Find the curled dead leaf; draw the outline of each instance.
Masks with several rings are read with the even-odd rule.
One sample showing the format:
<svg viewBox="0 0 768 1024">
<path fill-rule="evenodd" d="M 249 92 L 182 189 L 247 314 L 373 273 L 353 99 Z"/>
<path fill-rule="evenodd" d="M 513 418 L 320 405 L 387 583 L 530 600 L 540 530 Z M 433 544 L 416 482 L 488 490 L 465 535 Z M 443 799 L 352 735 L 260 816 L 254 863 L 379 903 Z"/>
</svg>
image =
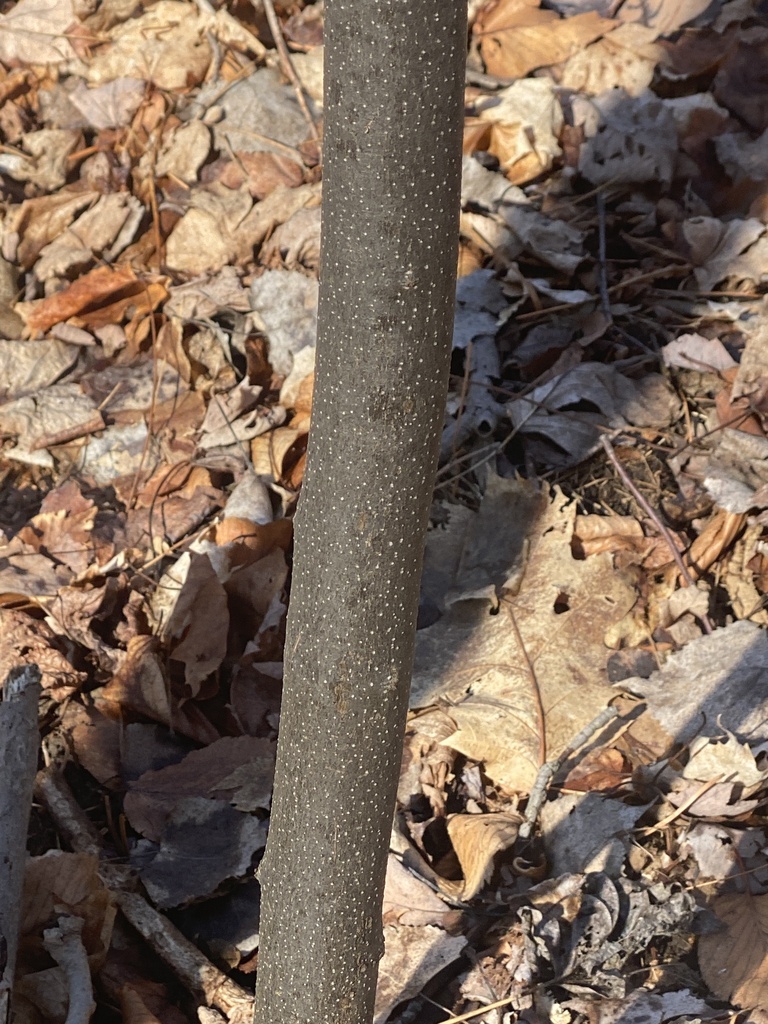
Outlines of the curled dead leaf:
<svg viewBox="0 0 768 1024">
<path fill-rule="evenodd" d="M 455 899 L 466 900 L 473 899 L 492 875 L 495 855 L 511 847 L 516 841 L 522 817 L 515 813 L 492 813 L 479 815 L 453 814 L 446 819 L 447 829 L 464 877 L 462 881 L 440 880 L 441 891 Z"/>
<path fill-rule="evenodd" d="M 234 516 L 227 516 L 215 528 L 215 543 L 220 546 L 233 543 L 241 544 L 252 552 L 254 557 L 247 560 L 248 564 L 261 558 L 277 547 L 287 550 L 292 537 L 292 519 L 279 519 L 270 523 L 256 523 Z M 243 564 L 233 558 L 232 564 Z"/>
</svg>

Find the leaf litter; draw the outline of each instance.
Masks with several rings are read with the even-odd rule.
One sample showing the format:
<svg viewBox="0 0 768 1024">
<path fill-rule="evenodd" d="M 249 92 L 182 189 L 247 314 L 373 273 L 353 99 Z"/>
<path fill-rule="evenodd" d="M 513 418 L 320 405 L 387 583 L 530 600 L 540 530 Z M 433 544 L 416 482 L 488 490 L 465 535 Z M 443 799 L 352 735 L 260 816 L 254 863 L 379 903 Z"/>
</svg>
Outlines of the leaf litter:
<svg viewBox="0 0 768 1024">
<path fill-rule="evenodd" d="M 424 571 L 412 695 L 388 870 L 376 1021 L 659 1021 L 767 1018 L 768 994 L 765 722 L 768 494 L 766 268 L 768 100 L 760 68 L 768 48 L 768 27 L 757 5 L 585 0 L 493 0 L 470 4 L 460 248 L 451 382 Z M 23 1019 L 66 1020 L 67 945 L 88 961 L 99 1015 L 118 1007 L 125 1020 L 246 1019 L 258 950 L 258 865 L 266 835 L 279 708 L 294 508 L 303 476 L 312 401 L 322 165 L 322 5 L 297 0 L 276 9 L 301 89 L 287 75 L 260 3 L 23 0 L 0 8 L 0 221 L 0 605 L 2 666 L 33 660 L 41 666 L 44 763 L 31 823 L 16 993 Z M 193 955 L 208 983 L 193 983 L 185 956 Z"/>
</svg>

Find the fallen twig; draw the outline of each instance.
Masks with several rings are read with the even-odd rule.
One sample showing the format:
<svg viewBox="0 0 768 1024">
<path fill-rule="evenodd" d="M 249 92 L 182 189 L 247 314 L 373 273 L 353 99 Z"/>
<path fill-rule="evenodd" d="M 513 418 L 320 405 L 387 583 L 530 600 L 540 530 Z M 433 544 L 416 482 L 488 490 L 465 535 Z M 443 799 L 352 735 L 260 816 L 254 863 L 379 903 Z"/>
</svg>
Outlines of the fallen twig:
<svg viewBox="0 0 768 1024">
<path fill-rule="evenodd" d="M 263 0 L 263 5 L 269 27 L 275 43 L 283 71 L 293 85 L 299 105 L 307 122 L 313 139 L 319 140 L 319 133 L 315 119 L 310 109 L 303 84 L 293 65 L 272 0 Z"/>
<path fill-rule="evenodd" d="M 38 713 L 41 674 L 37 665 L 31 664 L 12 668 L 3 684 L 0 708 L 0 763 L 3 769 L 0 789 L 0 918 L 0 1021 L 5 1022 L 10 1019 L 11 1001 L 17 954 L 28 825 L 39 746 Z"/>
<path fill-rule="evenodd" d="M 654 524 L 656 528 L 667 544 L 678 568 L 683 582 L 686 587 L 694 585 L 694 581 L 669 531 L 660 518 L 658 514 L 638 489 L 625 469 L 621 464 L 607 436 L 603 435 L 601 439 L 602 445 L 612 464 L 627 487 Z M 707 615 L 702 615 L 701 620 L 705 632 L 711 634 L 713 630 L 711 623 Z"/>
<path fill-rule="evenodd" d="M 251 1008 L 253 1003 L 252 996 L 217 968 L 166 918 L 153 909 L 145 898 L 136 893 L 114 891 L 115 900 L 128 921 L 133 927 L 176 974 L 185 986 L 195 993 L 201 993 L 206 1003 L 228 1014 L 242 1007 Z"/>
<path fill-rule="evenodd" d="M 576 735 L 568 746 L 561 752 L 559 756 L 545 763 L 540 769 L 529 797 L 523 822 L 520 827 L 519 835 L 522 840 L 530 837 L 551 780 L 562 765 L 578 748 L 582 746 L 598 731 L 620 713 L 613 707 L 607 707 Z"/>
<path fill-rule="evenodd" d="M 84 923 L 82 918 L 69 915 L 60 915 L 57 927 L 46 929 L 43 934 L 43 941 L 46 950 L 61 968 L 67 983 L 68 1010 L 65 1024 L 88 1024 L 96 1007 L 87 954 L 83 944 L 82 935 Z"/>
<path fill-rule="evenodd" d="M 187 988 L 197 995 L 201 995 L 207 1004 L 217 1008 L 230 1017 L 252 1011 L 252 996 L 211 963 L 171 922 L 152 907 L 143 895 L 125 890 L 133 883 L 130 870 L 120 865 L 105 864 L 100 865 L 100 876 L 112 893 L 124 916 L 158 956 L 163 959 Z M 60 771 L 61 762 L 55 762 L 37 774 L 36 787 L 57 827 L 75 852 L 93 854 L 99 852 L 95 829 L 85 818 Z"/>
</svg>

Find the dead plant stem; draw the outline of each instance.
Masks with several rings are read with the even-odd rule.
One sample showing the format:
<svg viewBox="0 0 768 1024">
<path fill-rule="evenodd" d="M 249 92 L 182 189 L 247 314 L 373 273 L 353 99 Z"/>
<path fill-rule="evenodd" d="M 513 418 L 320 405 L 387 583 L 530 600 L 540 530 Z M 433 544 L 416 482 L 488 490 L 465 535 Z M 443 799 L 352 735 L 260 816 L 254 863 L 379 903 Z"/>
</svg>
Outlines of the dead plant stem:
<svg viewBox="0 0 768 1024">
<path fill-rule="evenodd" d="M 317 142 L 320 137 L 316 122 L 308 104 L 306 91 L 300 78 L 295 69 L 283 35 L 281 26 L 275 11 L 272 0 L 263 0 L 264 11 L 277 49 L 283 71 L 293 85 L 299 105 L 308 124 L 312 136 Z M 259 5 L 254 1 L 254 8 Z"/>
</svg>

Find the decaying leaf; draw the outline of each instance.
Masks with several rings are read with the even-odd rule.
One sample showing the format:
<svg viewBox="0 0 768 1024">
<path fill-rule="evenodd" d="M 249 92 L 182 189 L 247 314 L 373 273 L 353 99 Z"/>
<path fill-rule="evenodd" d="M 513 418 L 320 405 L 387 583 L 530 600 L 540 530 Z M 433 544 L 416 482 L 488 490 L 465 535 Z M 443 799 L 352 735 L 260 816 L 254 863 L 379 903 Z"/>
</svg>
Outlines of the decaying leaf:
<svg viewBox="0 0 768 1024">
<path fill-rule="evenodd" d="M 631 844 L 631 829 L 646 810 L 646 806 L 630 805 L 595 792 L 581 795 L 561 794 L 558 798 L 543 805 L 541 822 L 544 842 L 553 875 L 572 874 L 601 871 L 613 879 L 619 876 Z"/>
<path fill-rule="evenodd" d="M 768 674 L 766 670 L 766 649 L 768 642 L 763 631 L 748 621 L 733 623 L 691 642 L 682 650 L 670 656 L 665 665 L 648 679 L 633 678 L 622 682 L 622 686 L 647 700 L 649 711 L 677 743 L 688 743 L 695 735 L 718 736 L 724 729 L 753 742 L 767 738 L 765 702 L 768 697 Z"/>
<path fill-rule="evenodd" d="M 591 10 L 560 20 L 554 11 L 539 7 L 538 0 L 502 0 L 482 10 L 473 27 L 480 41 L 480 51 L 488 73 L 503 78 L 523 78 L 537 67 L 561 63 L 574 53 L 613 28 L 614 23 Z"/>
<path fill-rule="evenodd" d="M 532 786 L 545 744 L 547 757 L 555 756 L 610 698 L 604 675 L 608 652 L 602 641 L 605 630 L 635 603 L 631 588 L 617 575 L 608 554 L 577 562 L 570 552 L 575 509 L 558 496 L 537 522 L 520 590 L 509 606 L 503 602 L 497 615 L 479 601 L 458 602 L 434 625 L 418 633 L 412 689 L 412 707 L 424 707 L 439 701 L 448 703 L 444 711 L 456 725 L 456 732 L 444 742 L 481 763 L 489 776 L 508 791 L 526 791 Z M 544 721 L 539 720 L 537 690 L 541 697 Z M 522 647 L 509 617 L 514 616 Z"/>
<path fill-rule="evenodd" d="M 275 745 L 272 741 L 247 737 L 227 737 L 216 741 L 201 750 L 191 752 L 180 762 L 160 770 L 147 772 L 133 784 L 125 802 L 125 808 L 133 827 L 147 837 L 158 841 L 174 808 L 185 798 L 199 796 L 229 803 L 234 798 L 243 797 L 243 806 L 268 808 L 270 802 Z"/>
<path fill-rule="evenodd" d="M 0 59 L 7 64 L 19 62 L 45 64 L 57 64 L 75 57 L 67 32 L 77 24 L 73 3 L 69 0 L 19 0 L 0 20 Z"/>
<path fill-rule="evenodd" d="M 449 923 L 455 923 L 457 914 L 419 878 L 405 867 L 391 852 L 388 860 L 383 909 L 384 925 L 413 926 L 433 925 L 447 928 Z"/>
<path fill-rule="evenodd" d="M 497 157 L 507 177 L 515 184 L 523 184 L 549 169 L 560 152 L 557 136 L 563 123 L 563 115 L 552 83 L 544 78 L 522 79 L 503 90 L 480 111 L 480 117 L 492 124 L 490 150 Z"/>
<path fill-rule="evenodd" d="M 244 877 L 251 866 L 251 859 L 266 843 L 267 824 L 252 816 L 243 813 L 218 800 L 192 796 L 179 801 L 172 811 L 164 828 L 158 852 L 141 873 L 142 881 L 155 904 L 161 908 L 176 907 L 212 894 L 225 880 Z"/>
</svg>

